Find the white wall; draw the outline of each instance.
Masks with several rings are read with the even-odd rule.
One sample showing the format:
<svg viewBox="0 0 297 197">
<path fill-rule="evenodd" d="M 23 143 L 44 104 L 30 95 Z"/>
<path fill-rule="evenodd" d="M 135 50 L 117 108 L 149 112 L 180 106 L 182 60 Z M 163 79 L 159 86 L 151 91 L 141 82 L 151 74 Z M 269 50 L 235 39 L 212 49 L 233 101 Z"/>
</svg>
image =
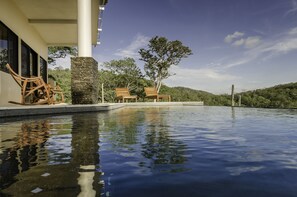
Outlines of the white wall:
<svg viewBox="0 0 297 197">
<path fill-rule="evenodd" d="M 27 19 L 18 8 L 13 1 L 9 0 L 1 0 L 0 13 L 0 20 L 18 36 L 22 40 L 26 43 L 36 52 L 43 58 L 47 61 L 48 53 L 48 49 L 47 45 L 34 28 L 29 24 Z M 21 94 L 20 88 L 10 75 L 1 71 L 0 72 L 0 106 L 9 106 L 8 101 L 13 101 L 20 102 Z M 20 65 L 18 65 L 20 71 Z M 21 57 L 19 53 L 19 58 Z M 20 43 L 19 46 L 20 48 Z M 20 59 L 19 62 L 20 64 Z"/>
<path fill-rule="evenodd" d="M 21 101 L 21 89 L 13 79 L 11 75 L 0 71 L 0 107 L 3 106 L 8 106 L 13 104 L 9 104 L 8 101 L 12 101 L 19 102 Z"/>
<path fill-rule="evenodd" d="M 22 13 L 14 3 L 13 1 L 9 0 L 1 0 L 0 13 L 0 20 L 25 42 L 35 51 L 42 57 L 47 61 L 48 53 L 47 45 L 37 32 L 28 22 L 28 20 Z"/>
</svg>

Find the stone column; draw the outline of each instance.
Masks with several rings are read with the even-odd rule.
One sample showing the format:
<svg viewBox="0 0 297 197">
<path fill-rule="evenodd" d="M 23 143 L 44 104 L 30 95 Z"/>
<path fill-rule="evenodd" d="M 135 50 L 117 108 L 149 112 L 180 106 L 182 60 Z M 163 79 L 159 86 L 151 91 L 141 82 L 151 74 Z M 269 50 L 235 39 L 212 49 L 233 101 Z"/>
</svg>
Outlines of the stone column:
<svg viewBox="0 0 297 197">
<path fill-rule="evenodd" d="M 71 73 L 72 75 L 71 82 L 72 104 L 97 104 L 98 102 L 98 64 L 94 58 L 90 57 L 74 57 L 72 58 L 71 59 Z"/>
</svg>

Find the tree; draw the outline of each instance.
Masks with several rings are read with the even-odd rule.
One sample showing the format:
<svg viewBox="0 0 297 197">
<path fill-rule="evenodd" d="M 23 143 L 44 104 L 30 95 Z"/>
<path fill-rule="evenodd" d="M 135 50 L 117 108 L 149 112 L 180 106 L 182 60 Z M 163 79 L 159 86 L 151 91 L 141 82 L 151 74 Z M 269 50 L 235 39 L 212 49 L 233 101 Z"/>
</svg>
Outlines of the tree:
<svg viewBox="0 0 297 197">
<path fill-rule="evenodd" d="M 6 49 L 1 49 L 0 52 L 0 70 L 6 70 L 6 67 L 5 67 L 8 62 L 8 50 Z"/>
<path fill-rule="evenodd" d="M 103 83 L 104 85 L 104 96 L 105 94 L 104 100 L 108 102 L 115 102 L 115 88 L 120 87 L 127 87 L 131 92 L 131 94 L 135 94 L 139 97 L 143 97 L 143 87 L 148 85 L 145 83 L 149 80 L 145 80 L 143 75 L 140 69 L 136 64 L 134 58 L 126 58 L 119 60 L 112 60 L 108 62 L 103 62 L 103 69 L 99 71 L 99 82 L 100 88 Z M 100 100 L 102 101 L 101 94 L 101 87 L 99 93 Z"/>
<path fill-rule="evenodd" d="M 186 58 L 193 53 L 189 47 L 185 46 L 181 42 L 177 40 L 173 41 L 169 41 L 164 37 L 160 37 L 156 36 L 150 40 L 148 45 L 148 49 L 143 48 L 138 51 L 141 56 L 140 60 L 145 61 L 144 70 L 146 74 L 154 83 L 154 85 L 158 92 L 160 91 L 162 80 L 163 80 L 171 76 L 169 72 L 170 66 L 174 65 L 178 65 L 182 58 Z"/>
<path fill-rule="evenodd" d="M 110 62 L 106 62 L 102 65 L 113 74 L 116 76 L 117 86 L 118 87 L 126 87 L 130 89 L 131 90 L 136 90 L 139 84 L 139 79 L 143 79 L 143 76 L 140 69 L 136 64 L 134 59 L 132 58 L 125 58 L 121 60 L 111 60 Z"/>
<path fill-rule="evenodd" d="M 49 47 L 48 50 L 48 63 L 54 65 L 55 65 L 55 62 L 57 58 L 65 58 L 67 54 L 68 55 L 71 55 L 76 56 L 77 52 L 77 48 L 73 47 L 62 47 L 58 46 L 60 47 Z"/>
</svg>

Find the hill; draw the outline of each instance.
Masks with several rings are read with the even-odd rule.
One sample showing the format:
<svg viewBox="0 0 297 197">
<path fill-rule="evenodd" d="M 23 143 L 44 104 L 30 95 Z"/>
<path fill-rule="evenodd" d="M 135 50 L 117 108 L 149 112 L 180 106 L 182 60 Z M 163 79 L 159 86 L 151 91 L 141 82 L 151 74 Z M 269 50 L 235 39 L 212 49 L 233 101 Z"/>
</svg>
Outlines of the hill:
<svg viewBox="0 0 297 197">
<path fill-rule="evenodd" d="M 204 101 L 204 104 L 207 105 L 213 106 L 215 105 L 226 106 L 230 105 L 230 96 L 226 95 L 216 95 L 205 91 L 190 89 L 192 88 L 180 87 L 168 87 L 164 85 L 161 89 L 161 93 L 163 93 L 170 94 L 172 98 L 172 101 Z"/>
<path fill-rule="evenodd" d="M 279 85 L 272 87 L 263 89 L 259 89 L 251 91 L 244 92 L 236 94 L 236 96 L 241 95 L 242 97 L 242 103 L 244 106 L 251 107 L 272 108 L 297 108 L 297 83 L 288 83 L 290 84 L 285 84 Z"/>
</svg>

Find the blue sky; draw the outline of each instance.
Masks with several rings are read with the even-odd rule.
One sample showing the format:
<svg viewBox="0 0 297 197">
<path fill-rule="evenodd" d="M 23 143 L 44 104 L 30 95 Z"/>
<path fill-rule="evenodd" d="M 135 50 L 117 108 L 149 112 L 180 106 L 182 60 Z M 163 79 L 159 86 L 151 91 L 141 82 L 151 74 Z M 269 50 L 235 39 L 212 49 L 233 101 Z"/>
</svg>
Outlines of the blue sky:
<svg viewBox="0 0 297 197">
<path fill-rule="evenodd" d="M 229 93 L 233 83 L 237 92 L 253 89 L 273 86 L 279 84 L 297 81 L 297 0 L 165 0 L 110 0 L 106 7 L 103 17 L 103 31 L 101 35 L 101 44 L 93 49 L 93 55 L 100 65 L 102 62 L 129 57 L 135 58 L 139 67 L 143 68 L 143 62 L 139 60 L 138 50 L 148 44 L 149 39 L 155 36 L 164 36 L 170 40 L 180 40 L 185 45 L 192 49 L 193 55 L 181 61 L 179 65 L 172 67 L 171 72 L 176 74 L 163 82 L 169 86 L 183 86 L 215 93 Z"/>
</svg>

